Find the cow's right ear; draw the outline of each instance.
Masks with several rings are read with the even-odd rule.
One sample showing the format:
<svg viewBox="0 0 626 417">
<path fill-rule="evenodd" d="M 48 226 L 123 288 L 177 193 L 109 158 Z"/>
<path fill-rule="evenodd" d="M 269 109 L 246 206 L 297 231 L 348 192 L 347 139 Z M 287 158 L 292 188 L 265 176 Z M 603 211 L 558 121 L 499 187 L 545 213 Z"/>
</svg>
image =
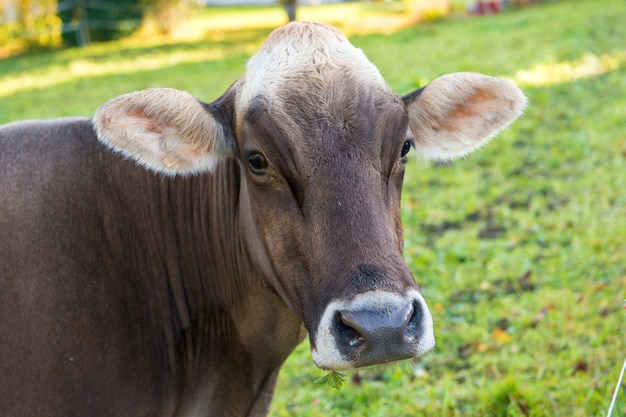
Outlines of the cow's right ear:
<svg viewBox="0 0 626 417">
<path fill-rule="evenodd" d="M 119 96 L 102 105 L 96 112 L 93 120 L 96 133 L 100 141 L 116 151 L 155 171 L 169 175 L 190 174 L 211 171 L 220 157 L 230 153 L 232 136 L 228 128 L 224 126 L 208 108 L 188 93 L 174 89 L 154 88 Z"/>
</svg>

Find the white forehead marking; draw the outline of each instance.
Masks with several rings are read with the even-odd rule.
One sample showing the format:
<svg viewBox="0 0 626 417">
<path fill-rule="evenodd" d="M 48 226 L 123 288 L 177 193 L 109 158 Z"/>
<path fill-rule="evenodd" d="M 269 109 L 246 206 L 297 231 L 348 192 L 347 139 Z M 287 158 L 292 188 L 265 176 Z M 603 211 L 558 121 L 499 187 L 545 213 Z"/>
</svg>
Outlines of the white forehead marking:
<svg viewBox="0 0 626 417">
<path fill-rule="evenodd" d="M 247 108 L 254 96 L 261 94 L 270 97 L 275 96 L 277 92 L 284 88 L 284 82 L 295 75 L 314 71 L 318 68 L 333 69 L 356 76 L 371 85 L 388 89 L 382 77 L 377 69 L 366 57 L 362 50 L 355 48 L 341 32 L 332 26 L 319 23 L 310 23 L 294 22 L 273 31 L 258 51 L 248 62 L 243 88 L 240 93 L 238 105 L 240 109 Z"/>
</svg>

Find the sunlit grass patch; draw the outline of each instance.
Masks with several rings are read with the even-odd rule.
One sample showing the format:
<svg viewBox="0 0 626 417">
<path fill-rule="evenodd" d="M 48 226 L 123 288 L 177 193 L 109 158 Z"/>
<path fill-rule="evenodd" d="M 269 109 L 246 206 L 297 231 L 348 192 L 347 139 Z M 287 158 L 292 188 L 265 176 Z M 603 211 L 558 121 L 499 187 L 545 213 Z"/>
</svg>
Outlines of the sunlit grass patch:
<svg viewBox="0 0 626 417">
<path fill-rule="evenodd" d="M 226 38 L 231 33 L 239 31 L 260 30 L 270 30 L 287 23 L 287 16 L 283 8 L 278 5 L 264 6 L 212 7 L 193 9 L 190 17 L 180 24 L 176 25 L 167 37 L 163 37 L 163 41 L 191 41 L 208 38 L 219 40 Z M 314 5 L 302 4 L 298 6 L 297 11 L 298 20 L 323 22 L 333 24 L 347 34 L 363 33 L 390 33 L 398 30 L 412 23 L 403 2 L 399 0 L 381 2 L 351 2 Z"/>
<path fill-rule="evenodd" d="M 120 56 L 115 60 L 104 60 L 96 58 L 77 58 L 70 61 L 28 71 L 22 71 L 13 75 L 0 78 L 0 97 L 8 96 L 21 91 L 46 88 L 83 78 L 101 77 L 131 73 L 139 71 L 152 71 L 183 64 L 220 60 L 226 57 L 227 52 L 223 49 L 208 46 L 202 49 L 190 51 L 166 51 L 131 57 Z"/>
<path fill-rule="evenodd" d="M 364 33 L 390 33 L 406 26 L 411 23 L 409 14 L 405 12 L 403 1 L 392 1 L 390 2 L 353 2 L 326 4 L 314 6 L 303 4 L 297 8 L 298 20 L 325 22 L 335 25 L 347 34 Z M 180 26 L 173 35 L 178 36 L 188 36 L 192 33 L 198 34 L 209 31 L 226 32 L 237 30 L 256 28 L 274 28 L 286 23 L 286 13 L 279 5 L 258 7 L 211 8 L 201 11 L 198 17 Z"/>
<path fill-rule="evenodd" d="M 523 86 L 544 86 L 557 83 L 571 82 L 583 78 L 601 75 L 619 68 L 626 64 L 626 50 L 621 51 L 605 53 L 599 56 L 591 53 L 585 53 L 577 61 L 549 62 L 539 63 L 528 69 L 517 70 L 512 80 Z"/>
</svg>

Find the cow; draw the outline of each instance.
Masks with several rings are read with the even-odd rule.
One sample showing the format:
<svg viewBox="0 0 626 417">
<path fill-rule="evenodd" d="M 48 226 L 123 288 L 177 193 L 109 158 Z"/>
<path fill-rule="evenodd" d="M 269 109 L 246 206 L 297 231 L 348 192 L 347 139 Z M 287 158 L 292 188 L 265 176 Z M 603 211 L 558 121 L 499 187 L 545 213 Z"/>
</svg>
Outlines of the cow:
<svg viewBox="0 0 626 417">
<path fill-rule="evenodd" d="M 317 23 L 291 23 L 274 31 L 247 64 L 245 74 L 212 103 L 203 102 L 178 89 L 154 88 L 123 95 L 103 104 L 92 117 L 13 122 L 0 128 L 0 415 L 13 417 L 260 416 L 267 415 L 279 369 L 290 353 L 308 335 L 313 361 L 321 369 L 342 370 L 416 357 L 432 350 L 435 343 L 431 312 L 402 255 L 403 246 L 400 201 L 405 164 L 411 152 L 426 160 L 448 161 L 473 152 L 520 115 L 525 104 L 524 94 L 509 81 L 471 73 L 447 74 L 402 97 L 391 90 L 373 64 L 334 27 Z"/>
</svg>

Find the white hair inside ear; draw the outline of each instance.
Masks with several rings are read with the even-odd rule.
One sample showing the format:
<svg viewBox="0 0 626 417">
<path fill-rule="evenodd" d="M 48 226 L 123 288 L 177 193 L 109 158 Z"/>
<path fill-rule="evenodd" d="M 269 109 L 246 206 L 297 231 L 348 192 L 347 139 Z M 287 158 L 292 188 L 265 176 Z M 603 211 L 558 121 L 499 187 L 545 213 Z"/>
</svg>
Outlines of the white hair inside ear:
<svg viewBox="0 0 626 417">
<path fill-rule="evenodd" d="M 164 88 L 155 88 L 123 95 L 113 99 L 103 105 L 97 110 L 93 120 L 97 136 L 100 141 L 121 154 L 154 171 L 170 175 L 199 173 L 212 170 L 223 150 L 226 136 L 223 127 L 203 105 L 187 92 Z"/>
<path fill-rule="evenodd" d="M 502 129 L 506 127 L 522 113 L 527 101 L 523 93 L 511 82 L 501 79 L 473 73 L 454 73 L 437 78 L 419 93 L 405 96 L 409 119 L 409 129 L 415 138 L 417 154 L 425 159 L 445 161 L 465 156 L 484 145 Z"/>
</svg>

